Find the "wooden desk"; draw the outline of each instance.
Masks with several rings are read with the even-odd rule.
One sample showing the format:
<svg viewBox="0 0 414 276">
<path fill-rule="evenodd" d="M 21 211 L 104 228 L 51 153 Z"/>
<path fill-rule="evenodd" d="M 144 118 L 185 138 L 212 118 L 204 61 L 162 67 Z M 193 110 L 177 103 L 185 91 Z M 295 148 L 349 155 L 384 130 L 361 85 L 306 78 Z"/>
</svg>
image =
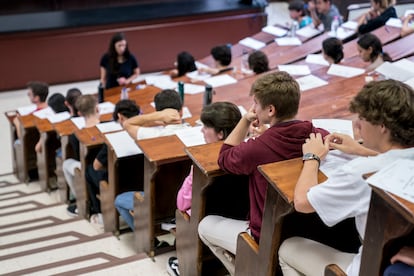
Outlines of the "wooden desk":
<svg viewBox="0 0 414 276">
<path fill-rule="evenodd" d="M 12 166 L 13 174 L 19 179 L 24 176 L 19 176 L 18 173 L 19 173 L 17 161 L 18 159 L 16 150 L 15 145 L 15 141 L 17 138 L 16 128 L 13 122 L 17 115 L 17 110 L 11 110 L 13 111 L 9 111 L 5 112 L 5 115 L 9 123 L 9 128 L 10 138 L 11 144 L 10 144 L 12 151 Z"/>
<path fill-rule="evenodd" d="M 414 54 L 414 33 L 411 34 L 405 37 L 401 38 L 394 42 L 386 45 L 383 47 L 383 51 L 389 54 L 394 61 L 398 60 L 405 57 L 410 56 Z"/>
<path fill-rule="evenodd" d="M 184 275 L 214 275 L 215 268 L 222 265 L 217 263 L 217 259 L 211 255 L 209 249 L 203 246 L 198 236 L 198 224 L 202 218 L 209 214 L 218 214 L 240 219 L 246 219 L 249 208 L 248 179 L 246 176 L 237 176 L 224 173 L 218 166 L 217 161 L 222 142 L 219 142 L 210 144 L 186 148 L 186 152 L 193 162 L 193 175 L 192 196 L 191 217 L 189 221 L 185 220 L 178 211 L 176 216 L 177 228 L 177 237 L 176 241 L 177 253 L 180 265 L 180 272 Z"/>
<path fill-rule="evenodd" d="M 85 173 L 87 165 L 92 164 L 95 157 L 104 142 L 103 136 L 99 130 L 95 127 L 88 128 L 84 128 L 75 132 L 75 134 L 79 141 L 79 154 L 81 165 L 81 171 L 80 175 L 75 174 L 74 184 L 76 192 L 76 201 L 78 212 L 80 216 L 86 218 L 88 214 L 87 206 L 88 196 L 86 186 Z"/>
<path fill-rule="evenodd" d="M 386 267 L 389 263 L 390 258 L 396 253 L 400 246 L 406 244 L 400 239 L 405 239 L 412 243 L 414 231 L 414 204 L 410 202 L 376 187 L 372 187 L 372 193 L 365 234 L 364 244 L 361 261 L 360 275 L 382 275 Z M 400 243 L 398 247 L 394 247 L 395 243 Z"/>
<path fill-rule="evenodd" d="M 51 187 L 51 182 L 53 177 L 57 175 L 55 174 L 56 164 L 56 150 L 61 146 L 60 142 L 57 138 L 57 134 L 52 125 L 48 119 L 40 119 L 36 118 L 35 121 L 36 127 L 40 134 L 40 140 L 42 151 L 39 153 L 37 153 L 37 164 L 39 176 L 40 184 L 43 191 L 49 191 Z"/>
<path fill-rule="evenodd" d="M 143 201 L 134 200 L 135 241 L 138 252 L 145 252 L 150 256 L 154 256 L 157 252 L 154 247 L 154 239 L 156 234 L 160 233 L 160 222 L 172 219 L 175 214 L 177 193 L 183 181 L 189 172 L 191 162 L 184 151 L 184 146 L 177 136 L 173 135 L 151 139 L 138 140 L 137 143 L 144 153 L 144 197 Z"/>
</svg>

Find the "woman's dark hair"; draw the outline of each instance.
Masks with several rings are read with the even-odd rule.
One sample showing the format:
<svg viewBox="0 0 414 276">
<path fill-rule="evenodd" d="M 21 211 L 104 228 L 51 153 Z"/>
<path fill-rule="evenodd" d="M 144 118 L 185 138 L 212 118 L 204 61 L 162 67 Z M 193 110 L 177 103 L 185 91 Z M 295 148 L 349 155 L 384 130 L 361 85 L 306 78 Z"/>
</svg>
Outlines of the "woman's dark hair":
<svg viewBox="0 0 414 276">
<path fill-rule="evenodd" d="M 140 109 L 134 101 L 126 99 L 122 100 L 120 100 L 115 106 L 114 112 L 113 113 L 113 117 L 114 121 L 118 121 L 119 117 L 118 116 L 118 112 L 127 118 L 130 118 L 134 116 L 139 115 L 140 111 Z"/>
<path fill-rule="evenodd" d="M 118 54 L 115 48 L 115 44 L 120 41 L 125 40 L 126 40 L 125 35 L 122 33 L 117 33 L 115 34 L 114 34 L 110 41 L 108 52 L 109 60 L 109 66 L 111 70 L 115 74 L 117 74 L 120 66 L 118 62 Z M 127 45 L 123 54 L 123 58 L 127 59 L 130 57 L 130 53 Z"/>
<path fill-rule="evenodd" d="M 372 51 L 370 57 L 370 61 L 373 62 L 376 60 L 379 55 L 382 55 L 383 60 L 386 61 L 392 61 L 391 57 L 387 54 L 389 53 L 384 53 L 382 48 L 382 44 L 379 38 L 373 34 L 369 33 L 363 35 L 358 39 L 357 44 L 362 48 L 366 50 L 367 50 L 371 47 Z"/>
<path fill-rule="evenodd" d="M 79 115 L 78 114 L 75 103 L 76 103 L 76 101 L 82 94 L 82 92 L 77 88 L 72 88 L 67 91 L 67 92 L 65 100 L 70 107 L 72 107 L 73 113 L 72 115 L 75 117 Z"/>
<path fill-rule="evenodd" d="M 289 2 L 288 10 L 295 10 L 299 12 L 300 11 L 303 17 L 304 16 L 308 13 L 307 12 L 305 6 L 305 2 L 301 0 L 293 0 Z"/>
<path fill-rule="evenodd" d="M 178 76 L 182 76 L 189 72 L 191 72 L 197 70 L 195 63 L 194 57 L 189 53 L 185 51 L 183 51 L 177 55 L 177 64 Z"/>
<path fill-rule="evenodd" d="M 344 57 L 342 41 L 336 38 L 332 37 L 324 40 L 322 44 L 323 52 L 328 56 L 333 59 L 334 63 L 336 64 L 340 62 L 343 58 Z"/>
<path fill-rule="evenodd" d="M 231 48 L 227 45 L 219 45 L 221 46 L 217 46 L 211 49 L 211 55 L 213 56 L 214 60 L 218 61 L 222 66 L 226 66 L 230 64 L 232 59 Z"/>
<path fill-rule="evenodd" d="M 241 114 L 239 108 L 235 104 L 228 102 L 216 102 L 211 104 L 204 107 L 201 114 L 200 119 L 205 126 L 209 127 L 214 129 L 216 133 L 223 132 L 223 139 L 227 138 L 227 137 L 241 119 Z"/>
<path fill-rule="evenodd" d="M 50 96 L 47 102 L 49 107 L 51 107 L 52 108 L 54 112 L 58 113 L 66 111 L 69 111 L 68 107 L 65 104 L 65 98 L 62 94 L 58 93 L 57 93 Z"/>
<path fill-rule="evenodd" d="M 258 74 L 269 71 L 268 59 L 266 55 L 266 54 L 261 51 L 256 51 L 252 53 L 251 53 L 248 58 L 248 63 L 251 70 L 253 70 L 254 73 Z"/>
</svg>

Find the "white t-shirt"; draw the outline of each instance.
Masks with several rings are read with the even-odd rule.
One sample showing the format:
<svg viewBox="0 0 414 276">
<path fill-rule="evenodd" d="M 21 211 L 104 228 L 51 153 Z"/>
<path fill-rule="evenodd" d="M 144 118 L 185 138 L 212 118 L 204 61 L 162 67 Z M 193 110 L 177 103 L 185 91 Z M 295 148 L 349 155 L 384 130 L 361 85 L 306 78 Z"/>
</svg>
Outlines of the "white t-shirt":
<svg viewBox="0 0 414 276">
<path fill-rule="evenodd" d="M 364 238 L 367 217 L 371 194 L 371 188 L 362 177 L 363 174 L 375 172 L 394 161 L 398 159 L 410 159 L 414 160 L 414 147 L 407 149 L 401 149 L 391 150 L 385 153 L 372 157 L 361 157 L 354 159 L 338 168 L 337 172 L 330 176 L 328 180 L 311 188 L 308 192 L 307 196 L 310 203 L 325 224 L 329 226 L 332 226 L 348 218 L 355 217 L 355 222 L 359 235 Z M 361 255 L 361 247 L 359 252 L 348 267 L 347 271 L 347 275 L 351 276 L 359 274 L 360 261 Z"/>
<path fill-rule="evenodd" d="M 145 139 L 167 136 L 175 134 L 175 131 L 181 129 L 191 127 L 187 124 L 185 123 L 183 124 L 172 124 L 164 126 L 146 127 L 139 127 L 137 133 L 137 138 L 138 140 Z"/>
</svg>

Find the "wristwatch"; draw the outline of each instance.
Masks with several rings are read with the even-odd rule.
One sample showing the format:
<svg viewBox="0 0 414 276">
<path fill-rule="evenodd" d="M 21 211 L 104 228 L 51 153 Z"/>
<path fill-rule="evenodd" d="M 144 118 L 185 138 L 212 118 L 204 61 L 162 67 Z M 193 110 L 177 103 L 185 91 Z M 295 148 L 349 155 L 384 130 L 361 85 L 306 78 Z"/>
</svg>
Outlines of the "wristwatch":
<svg viewBox="0 0 414 276">
<path fill-rule="evenodd" d="M 312 160 L 316 160 L 318 162 L 318 166 L 320 166 L 320 161 L 321 163 L 319 156 L 316 155 L 312 153 L 306 153 L 305 155 L 304 153 L 302 160 L 305 161 Z"/>
</svg>

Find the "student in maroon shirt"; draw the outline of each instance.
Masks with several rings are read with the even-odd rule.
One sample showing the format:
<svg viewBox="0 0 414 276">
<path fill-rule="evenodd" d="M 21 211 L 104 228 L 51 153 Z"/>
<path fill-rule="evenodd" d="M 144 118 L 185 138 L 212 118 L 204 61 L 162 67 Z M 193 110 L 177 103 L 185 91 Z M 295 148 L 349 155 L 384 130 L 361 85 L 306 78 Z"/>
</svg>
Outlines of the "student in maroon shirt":
<svg viewBox="0 0 414 276">
<path fill-rule="evenodd" d="M 329 132 L 314 127 L 311 122 L 294 119 L 298 111 L 300 99 L 300 89 L 298 84 L 287 72 L 276 72 L 264 76 L 258 79 L 253 85 L 250 93 L 253 97 L 254 102 L 249 111 L 245 114 L 231 133 L 225 140 L 220 152 L 218 162 L 220 168 L 229 173 L 249 176 L 249 189 L 250 205 L 249 220 L 245 221 L 237 220 L 215 215 L 209 215 L 200 222 L 198 230 L 200 238 L 223 263 L 230 273 L 234 275 L 234 255 L 236 251 L 238 233 L 248 231 L 258 243 L 259 242 L 267 184 L 266 180 L 257 169 L 258 165 L 285 160 L 302 156 L 302 146 L 306 139 L 311 133 L 318 132 L 325 136 Z M 269 123 L 270 127 L 259 137 L 245 141 L 251 123 L 257 126 Z"/>
</svg>

